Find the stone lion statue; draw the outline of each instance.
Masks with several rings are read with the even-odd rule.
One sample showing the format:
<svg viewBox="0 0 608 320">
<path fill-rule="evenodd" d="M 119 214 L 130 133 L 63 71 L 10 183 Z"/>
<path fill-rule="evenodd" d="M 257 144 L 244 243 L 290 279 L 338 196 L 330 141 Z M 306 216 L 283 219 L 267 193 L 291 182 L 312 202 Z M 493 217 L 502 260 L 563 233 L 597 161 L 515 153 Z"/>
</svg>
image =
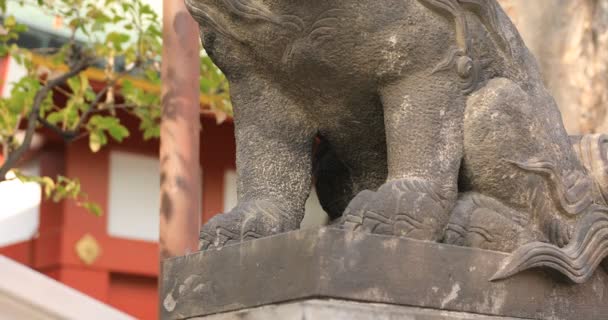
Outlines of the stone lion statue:
<svg viewBox="0 0 608 320">
<path fill-rule="evenodd" d="M 229 79 L 234 108 L 237 148 L 238 206 L 210 220 L 201 231 L 201 250 L 298 229 L 304 214 L 304 205 L 314 181 L 322 205 L 338 227 L 384 235 L 435 241 L 513 253 L 494 279 L 502 279 L 528 268 L 547 266 L 562 272 L 575 282 L 586 281 L 608 252 L 607 176 L 605 167 L 606 139 L 602 136 L 568 137 L 557 106 L 543 85 L 538 67 L 512 23 L 495 0 L 410 0 L 348 1 L 324 0 L 296 1 L 274 0 L 186 0 L 190 13 L 199 22 L 204 48 Z"/>
</svg>

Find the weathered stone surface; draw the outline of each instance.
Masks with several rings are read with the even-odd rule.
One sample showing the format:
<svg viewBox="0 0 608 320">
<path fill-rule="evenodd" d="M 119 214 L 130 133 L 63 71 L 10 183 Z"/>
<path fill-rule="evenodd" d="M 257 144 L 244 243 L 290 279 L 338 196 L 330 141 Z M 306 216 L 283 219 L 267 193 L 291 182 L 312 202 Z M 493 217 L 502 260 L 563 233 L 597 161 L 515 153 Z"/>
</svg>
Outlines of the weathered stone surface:
<svg viewBox="0 0 608 320">
<path fill-rule="evenodd" d="M 608 203 L 597 185 L 608 185 L 607 158 L 602 154 L 577 154 L 565 129 L 556 102 L 544 86 L 537 63 L 497 0 L 377 0 L 355 1 L 321 0 L 186 0 L 187 7 L 201 27 L 202 41 L 207 53 L 228 77 L 234 109 L 238 178 L 238 204 L 228 212 L 213 217 L 201 230 L 200 249 L 206 250 L 296 230 L 300 226 L 311 185 L 315 181 L 320 201 L 333 220 L 346 230 L 432 241 L 444 241 L 457 245 L 514 253 L 496 278 L 509 277 L 521 271 L 541 266 L 556 269 L 578 284 L 587 281 L 608 253 Z M 588 157 L 600 159 L 601 170 L 588 170 Z"/>
<path fill-rule="evenodd" d="M 308 301 L 296 302 L 256 308 L 233 312 L 229 312 L 211 316 L 193 318 L 197 320 L 269 320 L 273 319 L 292 320 L 365 320 L 373 319 L 378 320 L 495 320 L 522 319 L 510 317 L 497 317 L 456 312 L 379 304 L 366 304 L 349 301 L 331 300 L 310 300 Z"/>
<path fill-rule="evenodd" d="M 587 283 L 579 285 L 570 284 L 559 274 L 536 270 L 526 271 L 507 280 L 496 282 L 489 281 L 508 254 L 462 247 L 325 228 L 302 230 L 164 261 L 161 297 L 163 319 L 183 319 L 311 298 L 326 298 L 407 306 L 486 315 L 538 319 L 608 319 L 608 277 L 604 270 L 598 270 Z"/>
</svg>

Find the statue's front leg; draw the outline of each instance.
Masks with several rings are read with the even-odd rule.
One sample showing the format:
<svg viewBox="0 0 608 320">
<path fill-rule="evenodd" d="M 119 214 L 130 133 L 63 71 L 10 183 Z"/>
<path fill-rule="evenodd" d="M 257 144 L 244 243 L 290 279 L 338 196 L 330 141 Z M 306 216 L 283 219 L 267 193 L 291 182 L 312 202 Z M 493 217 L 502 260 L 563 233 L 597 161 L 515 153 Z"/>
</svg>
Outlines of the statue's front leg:
<svg viewBox="0 0 608 320">
<path fill-rule="evenodd" d="M 464 106 L 464 100 L 457 85 L 436 77 L 400 81 L 387 87 L 380 91 L 384 108 L 387 139 L 388 165 L 389 176 L 387 182 L 375 192 L 365 191 L 354 199 L 345 212 L 344 224 L 347 229 L 356 229 L 379 234 L 402 236 L 423 240 L 437 241 L 441 239 L 457 194 L 458 173 L 463 152 L 462 121 Z"/>
<path fill-rule="evenodd" d="M 256 79 L 244 79 L 231 83 L 231 91 L 234 108 L 237 149 L 238 205 L 229 212 L 218 215 L 209 221 L 202 229 L 200 244 L 202 250 L 247 240 L 254 239 L 297 229 L 304 215 L 304 205 L 311 188 L 311 159 L 313 137 L 315 131 L 293 102 L 274 87 L 273 83 L 265 82 L 261 77 Z"/>
</svg>

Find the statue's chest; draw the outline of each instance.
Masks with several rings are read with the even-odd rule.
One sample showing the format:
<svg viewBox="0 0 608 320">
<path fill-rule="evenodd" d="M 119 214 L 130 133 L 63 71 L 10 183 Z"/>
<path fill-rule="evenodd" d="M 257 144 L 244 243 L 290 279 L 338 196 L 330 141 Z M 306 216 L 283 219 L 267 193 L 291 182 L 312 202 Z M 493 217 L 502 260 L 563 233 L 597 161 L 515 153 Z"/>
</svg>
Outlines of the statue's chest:
<svg viewBox="0 0 608 320">
<path fill-rule="evenodd" d="M 371 1 L 334 1 L 318 2 L 313 0 L 316 5 L 291 2 L 280 6 L 256 9 L 257 16 L 242 13 L 237 20 L 233 15 L 221 23 L 219 17 L 228 17 L 219 13 L 215 19 L 209 19 L 203 31 L 204 46 L 217 63 L 227 68 L 238 65 L 242 67 L 250 65 L 256 68 L 265 64 L 272 70 L 282 72 L 290 77 L 307 82 L 316 82 L 324 78 L 331 80 L 347 80 L 352 76 L 365 77 L 373 76 L 380 69 L 395 70 L 405 63 L 399 60 L 403 55 L 402 39 L 405 39 L 400 28 L 405 12 L 404 1 L 382 0 L 392 5 L 380 5 Z M 390 59 L 392 63 L 384 63 Z"/>
<path fill-rule="evenodd" d="M 357 48 L 365 45 L 366 38 L 375 30 L 373 16 L 365 15 L 361 7 L 351 7 L 346 4 L 334 4 L 321 10 L 309 13 L 302 20 L 299 30 L 288 35 L 289 39 L 282 59 L 284 63 L 314 61 L 331 59 L 340 53 L 353 53 Z"/>
<path fill-rule="evenodd" d="M 334 6 L 303 19 L 302 27 L 300 31 L 287 35 L 288 40 L 281 45 L 260 47 L 259 53 L 275 51 L 275 56 L 269 56 L 272 66 L 278 66 L 289 74 L 295 75 L 300 79 L 313 76 L 318 79 L 328 77 L 336 81 L 335 77 L 371 76 L 386 59 L 399 59 L 401 54 L 405 52 L 398 42 L 404 35 L 393 32 L 398 18 L 371 10 L 359 2 L 359 7 L 349 7 L 345 4 L 341 6 Z"/>
</svg>

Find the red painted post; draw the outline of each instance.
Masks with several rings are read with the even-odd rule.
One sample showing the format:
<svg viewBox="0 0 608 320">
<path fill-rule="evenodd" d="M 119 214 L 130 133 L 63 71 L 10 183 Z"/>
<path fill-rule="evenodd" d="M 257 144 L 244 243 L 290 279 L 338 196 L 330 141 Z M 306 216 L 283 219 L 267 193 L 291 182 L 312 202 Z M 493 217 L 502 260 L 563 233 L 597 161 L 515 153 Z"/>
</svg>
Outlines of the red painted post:
<svg viewBox="0 0 608 320">
<path fill-rule="evenodd" d="M 199 79 L 200 71 L 198 26 L 187 11 L 183 1 L 173 0 L 163 0 L 163 46 L 162 69 L 162 114 L 160 155 L 161 169 L 160 259 L 184 255 L 197 250 L 200 225 L 200 143 L 199 139 L 200 129 Z"/>
</svg>

